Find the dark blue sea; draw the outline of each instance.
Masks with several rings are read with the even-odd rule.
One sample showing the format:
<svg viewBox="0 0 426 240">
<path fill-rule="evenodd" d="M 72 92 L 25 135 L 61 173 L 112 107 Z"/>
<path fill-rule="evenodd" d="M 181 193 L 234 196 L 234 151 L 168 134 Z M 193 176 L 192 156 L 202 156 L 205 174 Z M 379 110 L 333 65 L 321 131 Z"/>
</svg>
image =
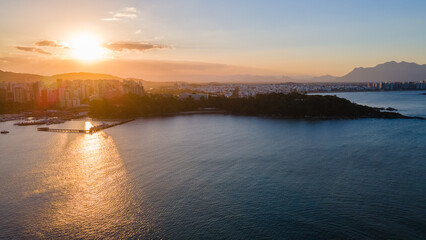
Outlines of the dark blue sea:
<svg viewBox="0 0 426 240">
<path fill-rule="evenodd" d="M 0 136 L 0 239 L 426 239 L 426 121 L 406 119 L 314 120 L 288 120 L 222 115 L 194 115 L 162 118 L 141 119 L 93 134 L 81 134 L 38 132 L 35 126 L 19 127 L 10 122 L 0 123 L 0 130 L 10 130 L 9 134 Z M 426 96 L 416 91 L 401 92 L 340 93 L 336 94 L 358 103 L 378 107 L 394 107 L 402 114 L 426 117 Z M 83 128 L 100 122 L 86 118 L 49 127 Z"/>
</svg>

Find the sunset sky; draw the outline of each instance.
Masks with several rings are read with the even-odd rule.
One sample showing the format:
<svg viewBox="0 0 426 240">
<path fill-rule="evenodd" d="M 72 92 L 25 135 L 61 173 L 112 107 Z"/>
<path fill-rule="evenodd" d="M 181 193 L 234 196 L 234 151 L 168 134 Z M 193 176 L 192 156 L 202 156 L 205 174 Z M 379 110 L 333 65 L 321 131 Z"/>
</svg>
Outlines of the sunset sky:
<svg viewBox="0 0 426 240">
<path fill-rule="evenodd" d="M 123 0 L 117 1 L 95 0 L 54 1 L 48 0 L 18 0 L 10 1 L 0 0 L 0 70 L 46 74 L 81 71 L 93 71 L 118 75 L 124 77 L 144 77 L 162 81 L 175 74 L 188 75 L 264 74 L 269 75 L 323 75 L 328 74 L 340 76 L 359 66 L 371 66 L 388 61 L 406 61 L 426 64 L 426 1 L 392 0 L 331 0 L 265 1 L 243 0 L 228 1 L 164 0 Z"/>
</svg>

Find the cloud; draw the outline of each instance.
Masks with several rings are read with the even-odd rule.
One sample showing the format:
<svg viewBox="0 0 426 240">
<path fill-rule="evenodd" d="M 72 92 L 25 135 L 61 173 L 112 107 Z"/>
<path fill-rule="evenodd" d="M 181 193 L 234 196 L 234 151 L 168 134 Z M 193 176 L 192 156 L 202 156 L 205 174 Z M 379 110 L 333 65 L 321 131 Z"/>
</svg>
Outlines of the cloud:
<svg viewBox="0 0 426 240">
<path fill-rule="evenodd" d="M 41 40 L 43 41 L 36 42 L 35 45 L 37 46 L 41 46 L 43 47 L 45 46 L 52 47 L 67 48 L 69 48 L 61 44 L 57 41 L 53 40 L 54 41 L 50 40 Z"/>
<path fill-rule="evenodd" d="M 35 47 L 29 47 L 19 46 L 14 47 L 19 50 L 29 52 L 33 52 L 49 55 L 51 55 L 51 53 L 43 50 L 44 49 L 42 49 Z"/>
<path fill-rule="evenodd" d="M 0 63 L 0 69 L 4 71 L 23 72 L 45 75 L 50 75 L 71 72 L 88 72 L 109 74 L 121 77 L 133 77 L 142 78 L 151 81 L 156 81 L 165 82 L 169 81 L 206 82 L 220 82 L 255 81 L 260 82 L 264 81 L 271 82 L 283 82 L 282 75 L 273 75 L 274 73 L 268 70 L 255 69 L 223 64 L 177 61 L 145 60 L 135 60 L 113 59 L 102 61 L 92 64 L 84 64 L 77 60 L 72 59 L 50 58 L 44 58 L 29 56 L 20 56 L 16 57 L 4 58 L 8 62 Z"/>
<path fill-rule="evenodd" d="M 135 9 L 137 8 L 132 7 L 128 7 L 124 9 L 126 10 L 124 11 L 134 13 L 139 13 L 139 10 Z"/>
<path fill-rule="evenodd" d="M 137 16 L 137 14 L 133 13 L 124 12 L 120 12 L 118 13 L 117 13 L 113 16 L 116 18 L 136 18 Z"/>
<path fill-rule="evenodd" d="M 104 18 L 101 20 L 106 21 L 117 21 L 121 20 L 118 18 L 112 17 L 110 18 Z"/>
<path fill-rule="evenodd" d="M 115 42 L 117 43 L 112 43 L 104 44 L 104 47 L 113 51 L 133 50 L 140 51 L 144 51 L 152 49 L 162 49 L 167 47 L 148 43 L 128 42 Z"/>
<path fill-rule="evenodd" d="M 112 16 L 105 18 L 101 19 L 104 21 L 119 21 L 125 19 L 134 19 L 138 17 L 139 10 L 133 7 L 126 7 L 128 8 L 124 8 L 122 11 L 118 12 L 112 12 L 108 13 Z"/>
</svg>

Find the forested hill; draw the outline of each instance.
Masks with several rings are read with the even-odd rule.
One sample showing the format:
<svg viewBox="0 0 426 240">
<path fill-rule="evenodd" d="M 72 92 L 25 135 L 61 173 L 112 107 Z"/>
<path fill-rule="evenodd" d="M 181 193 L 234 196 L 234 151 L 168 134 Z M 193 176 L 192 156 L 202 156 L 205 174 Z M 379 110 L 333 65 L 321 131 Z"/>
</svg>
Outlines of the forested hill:
<svg viewBox="0 0 426 240">
<path fill-rule="evenodd" d="M 158 95 L 150 95 L 141 97 L 132 95 L 126 95 L 114 101 L 102 100 L 92 101 L 90 114 L 94 117 L 101 117 L 122 118 L 168 114 L 177 114 L 188 111 L 196 111 L 202 109 L 213 109 L 225 111 L 230 114 L 240 115 L 261 116 L 265 116 L 282 118 L 317 119 L 337 119 L 342 118 L 346 119 L 361 118 L 409 118 L 398 113 L 390 112 L 382 112 L 378 109 L 353 103 L 345 99 L 333 96 L 308 95 L 296 93 L 284 94 L 273 93 L 271 94 L 262 94 L 255 97 L 239 98 L 211 97 L 197 101 L 190 99 L 181 100 L 175 97 Z"/>
</svg>

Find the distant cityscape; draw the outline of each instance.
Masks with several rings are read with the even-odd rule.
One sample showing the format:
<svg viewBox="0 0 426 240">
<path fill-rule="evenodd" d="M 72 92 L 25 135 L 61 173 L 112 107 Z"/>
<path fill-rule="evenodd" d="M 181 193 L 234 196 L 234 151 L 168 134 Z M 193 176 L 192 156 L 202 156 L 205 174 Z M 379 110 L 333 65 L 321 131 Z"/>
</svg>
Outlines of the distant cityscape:
<svg viewBox="0 0 426 240">
<path fill-rule="evenodd" d="M 144 93 L 144 89 L 141 83 L 131 80 L 68 80 L 64 81 L 60 79 L 55 82 L 48 84 L 46 84 L 40 81 L 31 83 L 1 82 L 0 85 L 0 101 L 21 103 L 34 102 L 38 107 L 45 108 L 74 108 L 88 106 L 87 103 L 96 99 L 112 99 L 122 95 L 132 93 L 130 94 L 143 95 Z"/>
<path fill-rule="evenodd" d="M 203 85 L 197 85 L 182 83 L 177 83 L 172 87 L 166 88 L 164 92 L 177 90 L 181 92 L 195 93 L 190 96 L 196 99 L 200 97 L 200 93 L 203 94 L 230 97 L 244 97 L 255 96 L 256 94 L 279 93 L 288 93 L 292 92 L 307 93 L 339 92 L 368 91 L 391 91 L 414 90 L 426 90 L 426 80 L 418 82 L 391 82 L 369 83 L 291 83 L 269 84 L 226 84 L 214 83 Z M 180 98 L 185 98 L 189 96 L 188 93 L 184 93 L 179 95 Z"/>
<path fill-rule="evenodd" d="M 10 82 L 6 81 L 0 82 L 0 101 L 7 102 L 26 103 L 31 102 L 35 103 L 37 107 L 44 108 L 61 108 L 65 109 L 83 107 L 87 106 L 90 101 L 98 99 L 113 99 L 129 93 L 141 96 L 146 93 L 143 85 L 140 81 L 130 80 L 110 80 L 106 79 L 98 80 L 65 80 L 57 79 L 56 82 L 45 83 L 40 81 L 34 82 Z M 168 86 L 164 86 L 158 89 L 148 89 L 147 93 L 155 93 L 178 96 L 181 100 L 190 97 L 196 100 L 210 96 L 241 97 L 247 97 L 254 96 L 258 94 L 299 92 L 301 93 L 341 92 L 364 91 L 390 91 L 413 90 L 426 90 L 426 80 L 417 82 L 391 82 L 369 83 L 290 83 L 268 84 L 227 84 L 221 83 L 197 84 L 192 84 L 181 82 L 177 82 Z"/>
</svg>

